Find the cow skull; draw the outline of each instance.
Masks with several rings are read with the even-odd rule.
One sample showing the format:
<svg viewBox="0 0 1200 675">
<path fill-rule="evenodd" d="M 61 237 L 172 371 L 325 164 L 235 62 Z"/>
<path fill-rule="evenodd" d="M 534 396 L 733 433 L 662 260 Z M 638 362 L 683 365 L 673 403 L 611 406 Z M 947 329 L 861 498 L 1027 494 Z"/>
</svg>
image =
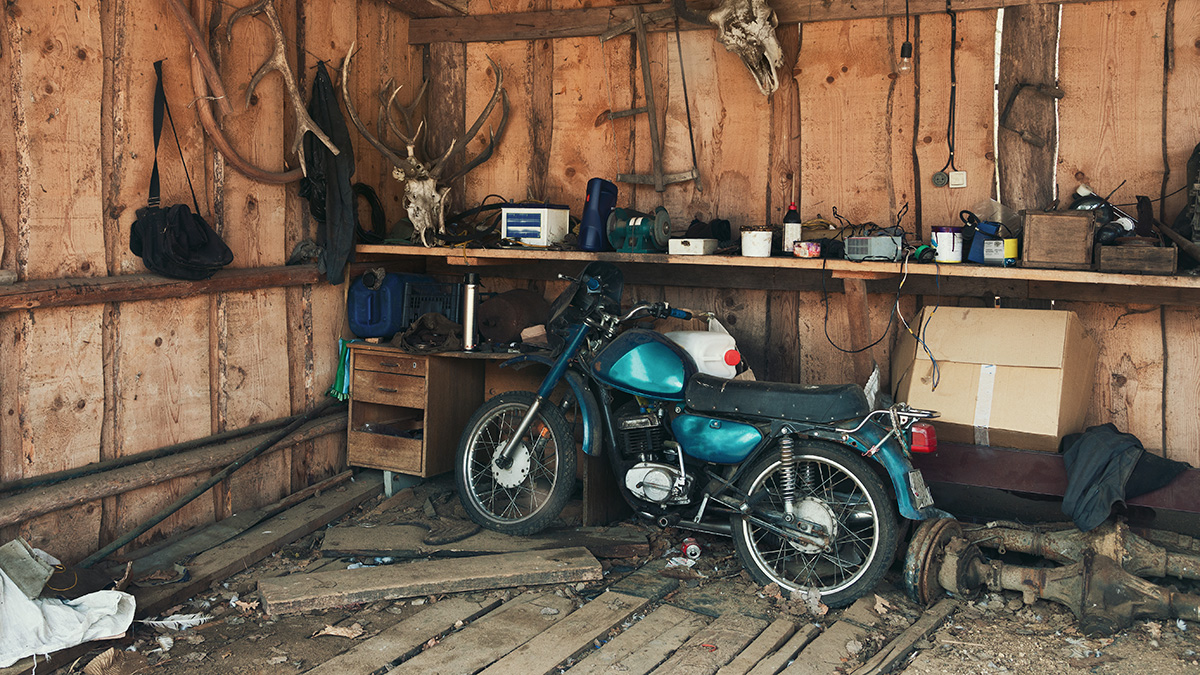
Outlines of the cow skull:
<svg viewBox="0 0 1200 675">
<path fill-rule="evenodd" d="M 719 41 L 731 52 L 739 56 L 751 72 L 761 92 L 766 95 L 773 93 L 779 85 L 777 71 L 782 65 L 783 58 L 782 49 L 774 32 L 779 19 L 765 0 L 722 0 L 721 4 L 707 15 L 707 22 L 717 27 Z M 698 14 L 687 9 L 682 0 L 675 0 L 676 12 L 685 19 L 695 21 Z"/>
<path fill-rule="evenodd" d="M 342 66 L 342 94 L 349 116 L 360 133 L 394 165 L 393 177 L 404 183 L 406 209 L 417 238 L 424 247 L 435 246 L 437 236 L 445 233 L 445 210 L 450 187 L 438 184 L 453 182 L 490 158 L 507 122 L 509 107 L 506 91 L 503 87 L 503 74 L 495 63 L 488 59 L 495 74 L 495 87 L 490 99 L 470 129 L 454 140 L 436 160 L 423 159 L 417 150 L 418 139 L 426 126 L 423 119 L 413 132 L 412 115 L 428 85 L 427 80 L 412 103 L 407 106 L 398 106 L 395 101 L 401 87 L 392 88 L 389 82 L 380 93 L 380 107 L 376 134 L 371 134 L 359 118 L 348 91 L 351 59 L 356 45 L 352 44 Z M 449 159 L 464 149 L 469 141 L 479 132 L 499 99 L 502 105 L 502 115 L 497 130 L 493 131 L 485 148 L 451 175 L 442 177 Z M 389 131 L 404 143 L 404 148 L 392 148 L 383 141 Z M 402 131 L 391 115 L 393 108 L 398 108 L 403 116 L 408 133 Z"/>
</svg>

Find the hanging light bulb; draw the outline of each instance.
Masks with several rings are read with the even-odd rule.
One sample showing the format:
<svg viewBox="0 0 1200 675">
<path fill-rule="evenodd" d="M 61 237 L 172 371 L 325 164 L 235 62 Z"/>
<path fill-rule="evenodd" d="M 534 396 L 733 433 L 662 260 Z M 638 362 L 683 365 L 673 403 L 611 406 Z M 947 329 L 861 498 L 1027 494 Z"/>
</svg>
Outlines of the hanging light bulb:
<svg viewBox="0 0 1200 675">
<path fill-rule="evenodd" d="M 902 43 L 900 51 L 900 60 L 897 69 L 900 74 L 906 74 L 912 71 L 913 65 L 912 59 L 913 51 L 913 46 L 910 40 L 910 20 L 909 1 L 905 0 L 905 41 Z"/>
<path fill-rule="evenodd" d="M 913 61 L 912 57 L 913 51 L 913 46 L 911 42 L 906 40 L 901 46 L 900 53 L 900 59 L 897 70 L 901 73 L 910 73 L 913 67 Z"/>
</svg>

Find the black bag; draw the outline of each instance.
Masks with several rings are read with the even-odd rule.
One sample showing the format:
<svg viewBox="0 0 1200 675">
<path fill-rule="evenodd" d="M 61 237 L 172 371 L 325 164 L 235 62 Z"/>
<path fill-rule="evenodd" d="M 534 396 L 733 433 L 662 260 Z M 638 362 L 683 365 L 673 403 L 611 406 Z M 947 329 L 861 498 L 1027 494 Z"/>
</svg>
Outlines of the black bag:
<svg viewBox="0 0 1200 675">
<path fill-rule="evenodd" d="M 200 208 L 184 163 L 184 171 L 197 213 L 192 212 L 186 204 L 180 204 L 164 209 L 160 207 L 160 192 L 158 162 L 158 150 L 164 111 L 172 129 L 183 162 L 182 150 L 166 100 L 162 80 L 162 60 L 154 63 L 157 79 L 153 113 L 155 156 L 151 178 L 147 206 L 138 210 L 136 219 L 130 229 L 130 251 L 142 258 L 147 269 L 168 277 L 192 280 L 206 279 L 233 260 L 233 254 L 220 237 L 199 214 Z"/>
</svg>

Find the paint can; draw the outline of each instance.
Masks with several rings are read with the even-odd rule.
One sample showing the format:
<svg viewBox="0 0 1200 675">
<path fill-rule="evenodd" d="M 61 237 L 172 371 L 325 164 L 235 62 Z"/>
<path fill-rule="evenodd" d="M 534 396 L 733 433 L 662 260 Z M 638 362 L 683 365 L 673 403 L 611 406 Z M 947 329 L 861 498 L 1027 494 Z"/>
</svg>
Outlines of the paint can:
<svg viewBox="0 0 1200 675">
<path fill-rule="evenodd" d="M 935 227 L 932 231 L 932 243 L 936 250 L 936 263 L 961 263 L 963 259 L 962 227 L 949 226 L 947 227 Z"/>
<path fill-rule="evenodd" d="M 742 255 L 746 257 L 769 257 L 773 232 L 770 230 L 743 230 L 741 233 Z"/>
</svg>

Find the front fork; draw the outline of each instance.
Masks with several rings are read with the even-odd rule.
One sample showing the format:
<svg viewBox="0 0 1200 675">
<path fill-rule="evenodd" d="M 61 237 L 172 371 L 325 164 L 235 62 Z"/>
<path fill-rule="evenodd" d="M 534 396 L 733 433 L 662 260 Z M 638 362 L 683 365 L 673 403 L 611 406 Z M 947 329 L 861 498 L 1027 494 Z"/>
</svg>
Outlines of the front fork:
<svg viewBox="0 0 1200 675">
<path fill-rule="evenodd" d="M 495 465 L 501 469 L 507 469 L 511 467 L 516 449 L 520 445 L 520 440 L 529 429 L 542 407 L 566 372 L 571 359 L 580 350 L 591 328 L 586 324 L 580 324 L 571 335 L 560 356 L 554 363 L 546 377 L 541 384 L 534 401 L 528 409 L 511 438 L 507 440 L 494 459 Z"/>
</svg>

